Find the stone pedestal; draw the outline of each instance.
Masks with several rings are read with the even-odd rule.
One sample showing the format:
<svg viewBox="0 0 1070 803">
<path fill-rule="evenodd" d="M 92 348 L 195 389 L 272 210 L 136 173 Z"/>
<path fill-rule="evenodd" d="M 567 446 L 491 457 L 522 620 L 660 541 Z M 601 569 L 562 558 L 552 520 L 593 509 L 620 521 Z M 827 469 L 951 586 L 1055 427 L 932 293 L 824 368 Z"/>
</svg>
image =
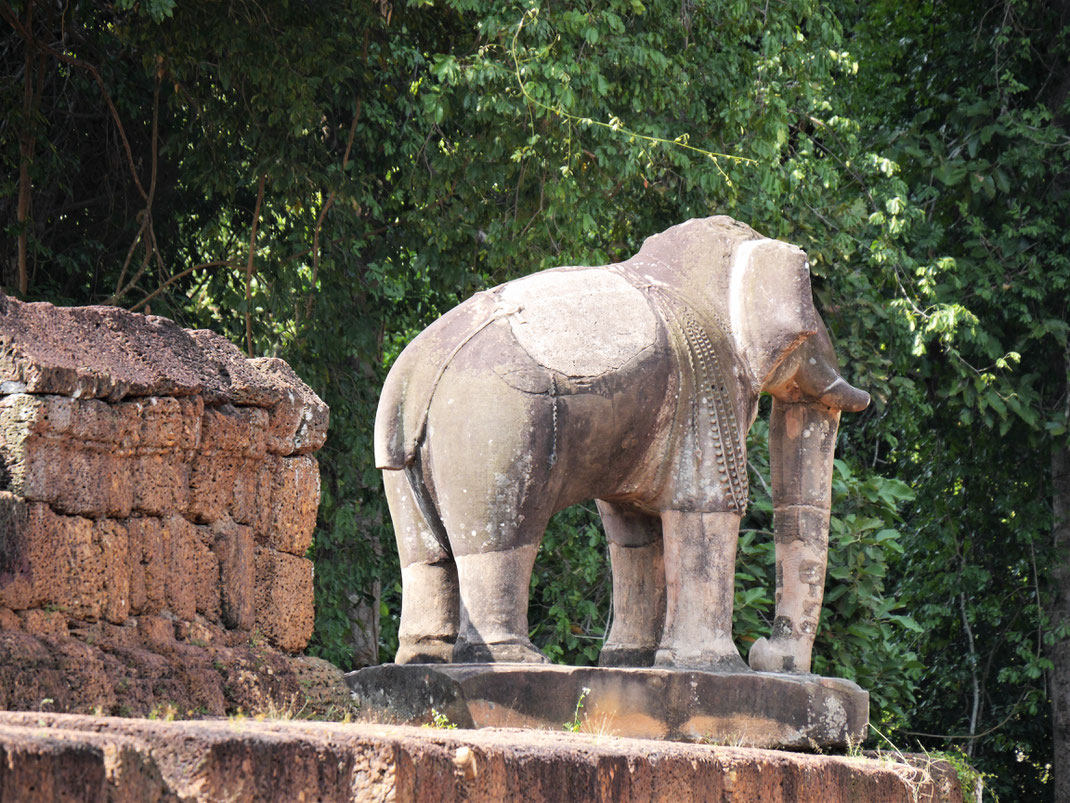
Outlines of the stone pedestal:
<svg viewBox="0 0 1070 803">
<path fill-rule="evenodd" d="M 459 728 L 520 727 L 560 731 L 566 729 L 617 736 L 701 742 L 739 746 L 802 749 L 861 743 L 868 728 L 868 693 L 850 681 L 835 678 L 757 673 L 719 673 L 661 668 L 605 668 L 500 664 L 387 664 L 350 673 L 346 677 L 362 716 L 369 720 L 401 724 L 431 723 L 437 714 Z"/>
</svg>

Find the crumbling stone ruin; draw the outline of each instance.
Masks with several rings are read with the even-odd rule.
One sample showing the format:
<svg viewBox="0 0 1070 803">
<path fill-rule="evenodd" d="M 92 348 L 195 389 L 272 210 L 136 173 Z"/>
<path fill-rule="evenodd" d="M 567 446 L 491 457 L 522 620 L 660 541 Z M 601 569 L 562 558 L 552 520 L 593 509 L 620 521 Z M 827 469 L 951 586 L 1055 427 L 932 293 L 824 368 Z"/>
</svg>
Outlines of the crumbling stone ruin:
<svg viewBox="0 0 1070 803">
<path fill-rule="evenodd" d="M 36 708 L 49 699 L 56 710 L 145 713 L 155 705 L 175 705 L 215 713 L 298 691 L 296 675 L 330 671 L 307 658 L 297 664 L 283 654 L 303 650 L 313 629 L 313 565 L 305 556 L 311 541 L 319 498 L 319 472 L 314 453 L 325 441 L 329 409 L 281 359 L 246 359 L 232 343 L 210 331 L 186 331 L 168 319 L 103 307 L 61 308 L 43 303 L 26 304 L 0 296 L 0 708 Z"/>
</svg>

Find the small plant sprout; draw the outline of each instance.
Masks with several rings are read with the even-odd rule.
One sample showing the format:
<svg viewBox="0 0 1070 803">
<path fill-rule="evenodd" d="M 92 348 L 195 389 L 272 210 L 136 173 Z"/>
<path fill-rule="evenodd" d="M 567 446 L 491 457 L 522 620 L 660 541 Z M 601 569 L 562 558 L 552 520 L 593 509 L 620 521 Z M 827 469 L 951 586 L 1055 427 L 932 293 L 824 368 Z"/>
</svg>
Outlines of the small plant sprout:
<svg viewBox="0 0 1070 803">
<path fill-rule="evenodd" d="M 586 697 L 590 692 L 590 687 L 583 687 L 580 694 L 575 707 L 573 719 L 563 725 L 563 729 L 569 732 L 575 733 L 579 733 L 582 725 L 581 716 L 581 711 Z"/>
<path fill-rule="evenodd" d="M 457 729 L 457 724 L 450 721 L 447 715 L 434 708 L 431 709 L 432 719 L 431 723 L 424 726 L 451 730 Z"/>
</svg>

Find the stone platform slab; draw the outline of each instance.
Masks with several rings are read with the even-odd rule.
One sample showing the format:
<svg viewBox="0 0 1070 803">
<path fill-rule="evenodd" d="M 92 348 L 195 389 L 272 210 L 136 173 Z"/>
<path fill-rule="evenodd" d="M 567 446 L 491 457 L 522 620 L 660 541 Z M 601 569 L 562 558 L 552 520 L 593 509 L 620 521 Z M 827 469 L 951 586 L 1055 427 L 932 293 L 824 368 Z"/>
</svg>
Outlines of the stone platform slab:
<svg viewBox="0 0 1070 803">
<path fill-rule="evenodd" d="M 919 757 L 896 761 L 630 739 L 546 731 L 484 729 L 473 731 L 375 725 L 241 719 L 175 722 L 0 711 L 0 801 L 56 800 L 115 801 L 396 801 L 439 803 L 524 800 L 528 803 L 646 801 L 800 803 L 963 803 L 960 784 L 950 764 Z"/>
<path fill-rule="evenodd" d="M 662 668 L 610 668 L 496 663 L 492 664 L 388 664 L 360 670 L 345 676 L 364 719 L 401 724 L 418 724 L 444 720 L 461 728 L 516 727 L 556 730 L 568 729 L 617 736 L 803 750 L 860 744 L 866 737 L 868 722 L 868 693 L 852 682 L 843 679 L 761 673 L 720 673 Z"/>
</svg>

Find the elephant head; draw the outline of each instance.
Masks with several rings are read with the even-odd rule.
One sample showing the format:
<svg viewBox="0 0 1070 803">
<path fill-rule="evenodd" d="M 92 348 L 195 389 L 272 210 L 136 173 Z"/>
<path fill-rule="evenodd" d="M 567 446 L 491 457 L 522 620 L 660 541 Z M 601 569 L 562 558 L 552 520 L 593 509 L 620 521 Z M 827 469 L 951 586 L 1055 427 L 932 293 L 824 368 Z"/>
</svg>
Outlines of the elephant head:
<svg viewBox="0 0 1070 803">
<path fill-rule="evenodd" d="M 836 355 L 826 329 L 813 304 L 808 262 L 802 250 L 776 240 L 749 240 L 737 246 L 733 260 L 730 297 L 732 331 L 761 391 L 773 395 L 769 448 L 772 479 L 776 561 L 776 613 L 771 637 L 759 639 L 750 649 L 750 666 L 761 671 L 806 672 L 810 669 L 812 646 L 821 611 L 826 565 L 834 448 L 841 411 L 858 412 L 869 406 L 869 394 L 848 384 L 839 373 Z"/>
<path fill-rule="evenodd" d="M 869 395 L 843 380 L 829 335 L 814 305 L 807 256 L 799 247 L 761 236 L 750 227 L 724 216 L 688 222 L 648 239 L 630 264 L 649 282 L 671 286 L 727 335 L 721 347 L 733 356 L 738 376 L 735 400 L 748 429 L 757 410 L 753 402 L 761 392 L 773 395 L 770 440 L 776 559 L 776 612 L 772 636 L 754 643 L 750 653 L 750 666 L 763 671 L 808 672 L 822 602 L 826 563 L 833 457 L 840 411 L 857 412 L 869 406 Z M 727 607 L 732 603 L 724 594 L 712 607 Z M 669 624 L 684 613 L 669 613 Z M 628 559 L 618 547 L 622 563 Z"/>
</svg>

